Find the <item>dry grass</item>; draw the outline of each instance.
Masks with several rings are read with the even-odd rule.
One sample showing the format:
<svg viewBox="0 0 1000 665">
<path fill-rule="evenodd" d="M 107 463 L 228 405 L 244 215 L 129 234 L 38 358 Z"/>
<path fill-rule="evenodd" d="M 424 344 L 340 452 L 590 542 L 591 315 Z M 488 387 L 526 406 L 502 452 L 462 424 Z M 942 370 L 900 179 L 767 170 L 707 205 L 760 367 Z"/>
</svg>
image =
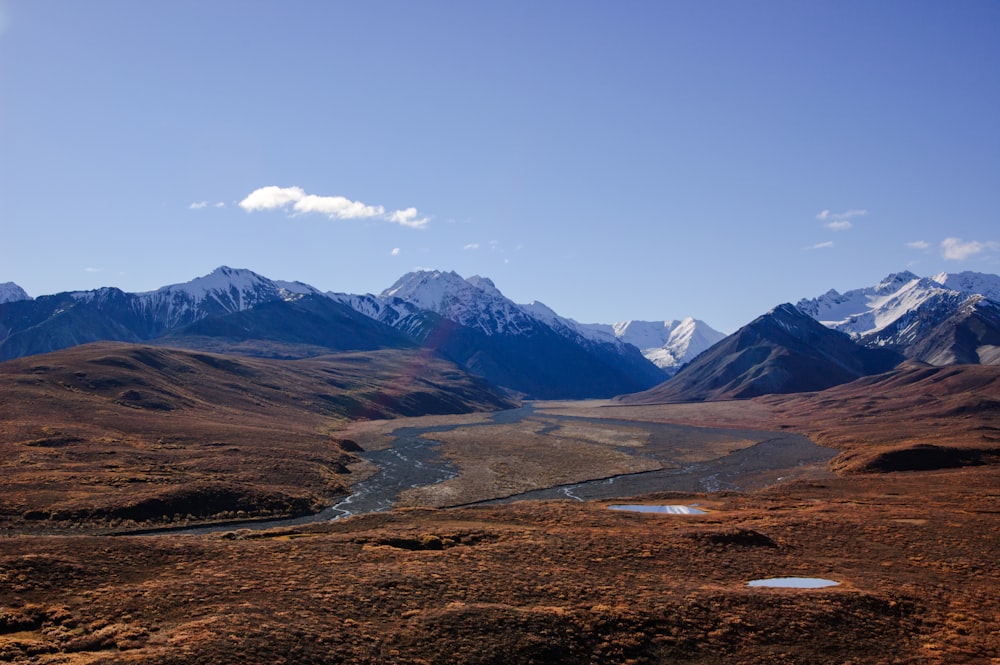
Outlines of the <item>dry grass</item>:
<svg viewBox="0 0 1000 665">
<path fill-rule="evenodd" d="M 749 494 L 666 496 L 670 503 L 699 502 L 714 510 L 705 516 L 655 516 L 606 511 L 601 504 L 561 502 L 446 510 L 404 510 L 293 529 L 196 537 L 21 537 L 5 539 L 0 564 L 0 657 L 11 662 L 60 663 L 598 663 L 988 663 L 1000 650 L 998 471 L 996 466 L 939 472 L 846 477 Z M 841 586 L 817 591 L 747 589 L 749 579 L 777 575 L 822 576 L 841 581 Z"/>
</svg>

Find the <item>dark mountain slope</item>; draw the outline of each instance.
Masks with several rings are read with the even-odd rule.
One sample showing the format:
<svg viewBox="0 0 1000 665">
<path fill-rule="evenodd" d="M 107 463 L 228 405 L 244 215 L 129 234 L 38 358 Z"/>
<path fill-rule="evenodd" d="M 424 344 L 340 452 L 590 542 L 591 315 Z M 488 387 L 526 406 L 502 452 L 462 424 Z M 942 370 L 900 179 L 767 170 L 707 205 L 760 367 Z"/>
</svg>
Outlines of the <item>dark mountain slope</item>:
<svg viewBox="0 0 1000 665">
<path fill-rule="evenodd" d="M 902 360 L 901 356 L 892 351 L 864 348 L 855 343 L 845 334 L 827 328 L 789 304 L 784 304 L 758 318 L 704 352 L 671 379 L 651 390 L 620 398 L 627 403 L 647 403 L 742 398 L 764 395 L 820 390 L 868 375 L 886 371 Z"/>
<path fill-rule="evenodd" d="M 249 355 L 287 357 L 305 357 L 344 351 L 362 351 L 383 348 L 414 348 L 416 344 L 399 331 L 357 312 L 348 306 L 321 295 L 306 295 L 292 300 L 275 300 L 258 305 L 251 309 L 205 318 L 157 339 L 155 343 L 168 346 L 211 350 L 217 352 L 237 352 Z"/>
<path fill-rule="evenodd" d="M 933 312 L 925 305 L 905 322 L 910 343 L 899 349 L 906 357 L 936 365 L 969 364 L 980 364 L 993 365 L 1000 364 L 1000 305 L 979 295 L 968 296 L 946 313 Z M 862 342 L 870 345 L 876 340 L 872 338 L 862 338 Z"/>
</svg>

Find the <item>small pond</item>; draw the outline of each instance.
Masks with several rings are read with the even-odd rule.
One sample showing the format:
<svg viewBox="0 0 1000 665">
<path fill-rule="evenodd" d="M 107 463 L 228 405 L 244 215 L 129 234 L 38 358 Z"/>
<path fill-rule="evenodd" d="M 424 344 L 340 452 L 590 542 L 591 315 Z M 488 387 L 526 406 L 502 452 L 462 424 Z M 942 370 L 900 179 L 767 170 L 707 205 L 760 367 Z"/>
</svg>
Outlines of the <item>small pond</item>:
<svg viewBox="0 0 1000 665">
<path fill-rule="evenodd" d="M 647 513 L 668 514 L 707 514 L 707 512 L 695 507 L 682 505 L 657 505 L 635 504 L 617 504 L 607 506 L 611 510 Z"/>
<path fill-rule="evenodd" d="M 771 587 L 813 589 L 840 585 L 839 582 L 827 579 L 820 578 L 800 577 L 784 577 L 780 578 L 771 578 L 754 580 L 749 582 L 747 586 L 756 587 Z"/>
</svg>

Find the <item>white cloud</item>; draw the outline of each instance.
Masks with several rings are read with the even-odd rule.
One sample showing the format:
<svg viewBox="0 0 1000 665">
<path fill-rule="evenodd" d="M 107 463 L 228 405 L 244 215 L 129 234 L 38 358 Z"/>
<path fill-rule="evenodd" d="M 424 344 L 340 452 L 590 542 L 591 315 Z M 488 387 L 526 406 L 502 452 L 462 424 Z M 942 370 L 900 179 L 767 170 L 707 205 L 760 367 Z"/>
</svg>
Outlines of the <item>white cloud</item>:
<svg viewBox="0 0 1000 665">
<path fill-rule="evenodd" d="M 927 241 L 920 240 L 906 243 L 906 247 L 911 249 L 924 250 L 929 249 L 930 245 Z"/>
<path fill-rule="evenodd" d="M 305 195 L 305 191 L 298 187 L 285 188 L 274 186 L 269 186 L 256 189 L 238 204 L 246 211 L 268 210 L 280 208 L 290 203 L 294 203 L 302 199 Z"/>
<path fill-rule="evenodd" d="M 480 245 L 477 243 L 471 243 L 464 245 L 463 249 L 466 250 L 474 250 L 479 249 Z"/>
<path fill-rule="evenodd" d="M 398 256 L 400 253 L 401 249 L 397 247 L 392 249 L 390 253 L 391 253 L 392 256 Z"/>
<path fill-rule="evenodd" d="M 384 217 L 389 221 L 413 228 L 423 228 L 429 221 L 428 217 L 419 218 L 416 208 L 411 207 L 404 210 L 395 211 Z"/>
<path fill-rule="evenodd" d="M 300 187 L 289 187 L 267 186 L 253 191 L 238 204 L 248 212 L 286 208 L 290 203 L 295 214 L 307 214 L 316 213 L 325 215 L 331 219 L 367 219 L 376 218 L 413 228 L 423 228 L 429 221 L 428 217 L 420 217 L 416 207 L 387 212 L 383 206 L 367 204 L 340 196 L 324 196 L 308 194 Z"/>
<path fill-rule="evenodd" d="M 842 231 L 851 229 L 853 226 L 852 222 L 845 220 L 839 220 L 827 222 L 824 226 L 829 229 L 835 231 Z"/>
<path fill-rule="evenodd" d="M 825 241 L 807 247 L 804 249 L 811 250 L 830 248 L 834 246 L 834 241 Z"/>
<path fill-rule="evenodd" d="M 324 214 L 332 219 L 350 219 L 380 217 L 385 214 L 385 209 L 381 206 L 371 206 L 339 196 L 327 196 L 305 195 L 294 203 L 293 209 L 297 212 L 305 214 L 314 212 Z"/>
<path fill-rule="evenodd" d="M 864 216 L 868 214 L 868 211 L 864 209 L 852 209 L 841 213 L 835 213 L 829 210 L 824 210 L 816 215 L 816 219 L 823 221 L 831 220 L 835 221 L 840 220 L 848 220 L 855 217 Z"/>
<path fill-rule="evenodd" d="M 225 207 L 226 204 L 223 202 L 216 202 L 214 205 L 215 208 L 221 208 Z"/>
<path fill-rule="evenodd" d="M 88 273 L 94 273 L 103 272 L 104 268 L 87 267 L 83 270 Z"/>
<path fill-rule="evenodd" d="M 189 205 L 189 209 L 196 210 L 205 208 L 209 205 L 207 201 L 201 201 L 197 202 L 194 202 Z"/>
<path fill-rule="evenodd" d="M 1000 248 L 1000 243 L 993 241 L 964 241 L 959 238 L 953 237 L 948 237 L 941 241 L 941 250 L 943 258 L 950 260 L 955 260 L 960 261 L 987 250 L 994 250 Z"/>
</svg>

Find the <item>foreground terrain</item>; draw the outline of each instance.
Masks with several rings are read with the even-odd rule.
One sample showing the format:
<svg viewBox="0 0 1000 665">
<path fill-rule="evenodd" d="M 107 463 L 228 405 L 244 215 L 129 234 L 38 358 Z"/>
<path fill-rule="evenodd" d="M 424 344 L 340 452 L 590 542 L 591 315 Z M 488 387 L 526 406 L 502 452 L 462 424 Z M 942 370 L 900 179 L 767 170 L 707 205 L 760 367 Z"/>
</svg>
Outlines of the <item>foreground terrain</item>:
<svg viewBox="0 0 1000 665">
<path fill-rule="evenodd" d="M 992 663 L 1000 649 L 1000 517 L 997 467 L 972 469 L 845 477 L 787 485 L 749 494 L 668 495 L 668 503 L 701 504 L 707 515 L 654 515 L 609 511 L 603 503 L 541 502 L 447 510 L 410 509 L 357 517 L 330 523 L 259 532 L 235 531 L 210 536 L 24 537 L 4 539 L 0 561 L 0 659 L 42 663 L 376 663 L 669 663 Z M 813 590 L 748 588 L 750 579 L 775 576 L 819 576 L 840 582 L 840 586 Z"/>
</svg>

